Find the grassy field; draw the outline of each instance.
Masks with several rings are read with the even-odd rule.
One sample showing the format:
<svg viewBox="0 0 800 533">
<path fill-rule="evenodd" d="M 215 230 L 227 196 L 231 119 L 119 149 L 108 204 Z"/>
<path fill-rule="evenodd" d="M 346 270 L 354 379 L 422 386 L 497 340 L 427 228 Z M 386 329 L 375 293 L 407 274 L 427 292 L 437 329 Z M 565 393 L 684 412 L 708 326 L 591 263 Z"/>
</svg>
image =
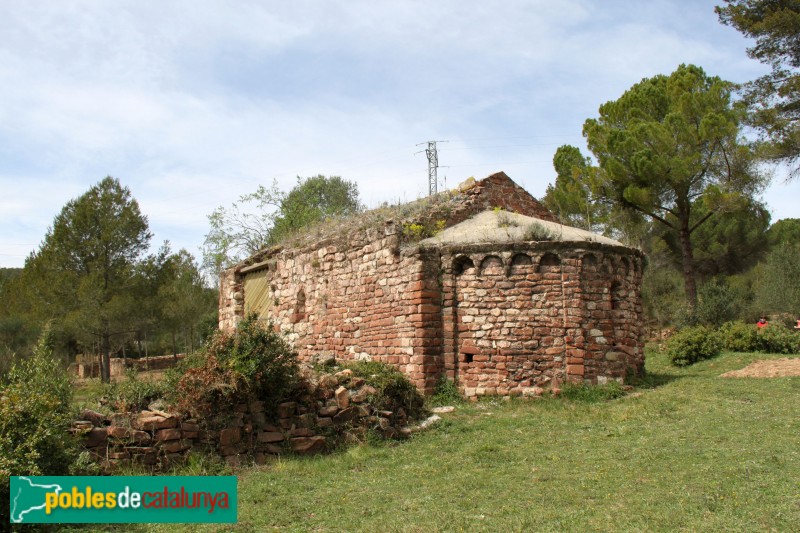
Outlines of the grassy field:
<svg viewBox="0 0 800 533">
<path fill-rule="evenodd" d="M 235 531 L 779 531 L 797 531 L 800 526 L 800 378 L 724 379 L 719 374 L 771 356 L 760 354 L 731 354 L 684 369 L 671 368 L 659 355 L 651 354 L 647 362 L 652 386 L 643 386 L 630 396 L 597 404 L 557 400 L 486 402 L 462 406 L 432 430 L 401 444 L 379 444 L 356 447 L 329 456 L 306 458 L 279 458 L 266 466 L 239 470 L 239 521 L 238 525 L 186 526 L 186 530 Z M 175 531 L 179 526 L 145 526 L 147 531 Z"/>
</svg>

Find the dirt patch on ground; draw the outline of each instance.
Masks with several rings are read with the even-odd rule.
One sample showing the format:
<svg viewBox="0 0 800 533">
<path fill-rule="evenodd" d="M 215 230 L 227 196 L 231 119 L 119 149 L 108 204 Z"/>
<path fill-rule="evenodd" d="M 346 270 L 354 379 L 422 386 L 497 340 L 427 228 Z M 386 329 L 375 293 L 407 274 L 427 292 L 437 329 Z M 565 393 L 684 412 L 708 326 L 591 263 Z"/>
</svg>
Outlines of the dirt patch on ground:
<svg viewBox="0 0 800 533">
<path fill-rule="evenodd" d="M 781 377 L 800 376 L 800 358 L 784 358 L 780 359 L 755 361 L 743 369 L 724 373 L 720 377 L 730 378 L 747 377 L 765 378 L 776 377 Z"/>
</svg>

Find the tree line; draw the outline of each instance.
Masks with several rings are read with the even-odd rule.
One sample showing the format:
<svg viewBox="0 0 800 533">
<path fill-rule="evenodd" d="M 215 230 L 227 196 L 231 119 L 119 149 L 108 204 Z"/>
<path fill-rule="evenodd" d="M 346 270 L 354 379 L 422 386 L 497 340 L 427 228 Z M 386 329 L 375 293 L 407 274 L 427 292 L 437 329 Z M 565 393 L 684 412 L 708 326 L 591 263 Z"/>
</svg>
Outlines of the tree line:
<svg viewBox="0 0 800 533">
<path fill-rule="evenodd" d="M 142 214 L 129 189 L 114 178 L 108 176 L 79 197 L 68 202 L 55 218 L 38 249 L 28 256 L 23 269 L 4 269 L 0 274 L 0 297 L 5 304 L 0 310 L 0 371 L 9 367 L 13 358 L 30 352 L 37 337 L 46 325 L 50 328 L 56 353 L 66 360 L 79 353 L 101 355 L 101 377 L 108 382 L 110 375 L 110 357 L 115 354 L 134 356 L 157 355 L 193 350 L 217 324 L 217 291 L 206 286 L 195 258 L 185 250 L 173 252 L 166 241 L 156 253 L 148 253 L 152 237 L 146 216 Z"/>
</svg>

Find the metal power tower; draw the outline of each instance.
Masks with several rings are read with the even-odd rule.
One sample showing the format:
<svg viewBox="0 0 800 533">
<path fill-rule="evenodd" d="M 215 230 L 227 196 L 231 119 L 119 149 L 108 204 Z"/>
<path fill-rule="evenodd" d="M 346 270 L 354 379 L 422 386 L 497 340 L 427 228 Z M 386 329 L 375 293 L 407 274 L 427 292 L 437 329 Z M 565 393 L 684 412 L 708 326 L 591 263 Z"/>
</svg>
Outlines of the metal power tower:
<svg viewBox="0 0 800 533">
<path fill-rule="evenodd" d="M 428 161 L 428 172 L 429 192 L 429 196 L 438 193 L 438 179 L 437 170 L 439 166 L 438 159 L 437 142 L 449 142 L 447 141 L 429 141 L 426 143 L 420 143 L 416 145 L 419 146 L 427 144 L 427 148 L 424 151 L 426 154 Z"/>
</svg>

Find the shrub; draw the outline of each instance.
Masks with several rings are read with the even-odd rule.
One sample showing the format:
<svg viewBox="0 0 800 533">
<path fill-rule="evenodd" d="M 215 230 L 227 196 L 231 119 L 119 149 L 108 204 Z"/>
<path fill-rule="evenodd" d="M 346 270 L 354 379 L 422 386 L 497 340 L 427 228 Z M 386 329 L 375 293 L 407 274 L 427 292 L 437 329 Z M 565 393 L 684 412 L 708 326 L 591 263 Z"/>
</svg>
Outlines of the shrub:
<svg viewBox="0 0 800 533">
<path fill-rule="evenodd" d="M 283 337 L 275 331 L 271 322 L 265 327 L 260 324 L 255 316 L 251 315 L 241 321 L 234 333 L 227 333 L 218 331 L 200 356 L 189 361 L 176 384 L 174 403 L 179 410 L 196 414 L 207 412 L 212 406 L 216 408 L 221 403 L 229 403 L 242 396 L 254 396 L 265 402 L 266 406 L 275 406 L 292 392 L 298 382 L 297 354 Z"/>
<path fill-rule="evenodd" d="M 110 405 L 115 411 L 124 412 L 129 412 L 144 409 L 155 400 L 164 397 L 168 390 L 168 383 L 164 381 L 155 381 L 139 379 L 137 370 L 132 368 L 126 371 L 126 380 L 112 383 L 106 386 L 101 402 Z"/>
<path fill-rule="evenodd" d="M 0 390 L 0 524 L 9 524 L 8 511 L 9 475 L 67 475 L 78 456 L 78 449 L 75 441 L 68 433 L 72 392 L 71 385 L 66 373 L 53 354 L 49 333 L 45 332 L 40 339 L 31 357 L 16 363 L 10 369 L 7 382 Z"/>
<path fill-rule="evenodd" d="M 378 390 L 369 400 L 376 408 L 396 412 L 402 408 L 411 419 L 420 419 L 425 413 L 424 400 L 416 388 L 403 373 L 393 366 L 381 362 L 371 361 L 354 361 L 343 364 L 344 367 L 352 370 L 354 376 L 364 378 L 367 383 Z"/>
<path fill-rule="evenodd" d="M 800 353 L 800 334 L 776 322 L 772 322 L 767 326 L 760 329 L 757 333 L 757 342 L 758 350 L 768 353 L 787 354 L 791 354 Z"/>
<path fill-rule="evenodd" d="M 727 322 L 719 328 L 720 338 L 724 349 L 736 352 L 750 352 L 759 350 L 759 341 L 757 328 L 754 324 L 750 324 L 740 321 L 734 321 L 732 322 Z"/>
<path fill-rule="evenodd" d="M 721 351 L 721 343 L 716 332 L 705 326 L 691 326 L 683 329 L 674 334 L 666 343 L 665 350 L 672 364 L 679 366 L 687 366 L 702 360 L 709 359 L 718 356 Z"/>
</svg>

